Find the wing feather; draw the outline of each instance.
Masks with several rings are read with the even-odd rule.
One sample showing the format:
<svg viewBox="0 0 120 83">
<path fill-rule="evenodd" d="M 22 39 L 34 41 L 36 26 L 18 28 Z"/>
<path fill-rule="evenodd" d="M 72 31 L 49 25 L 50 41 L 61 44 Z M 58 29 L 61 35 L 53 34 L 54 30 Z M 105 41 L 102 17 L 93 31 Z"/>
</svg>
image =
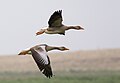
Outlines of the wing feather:
<svg viewBox="0 0 120 83">
<path fill-rule="evenodd" d="M 51 16 L 48 22 L 50 28 L 51 27 L 57 27 L 62 26 L 62 20 L 63 22 L 62 15 L 62 10 L 58 10 L 60 11 L 55 11 Z"/>
<path fill-rule="evenodd" d="M 53 74 L 52 71 L 50 64 L 50 62 L 49 58 L 47 54 L 43 49 L 39 47 L 40 48 L 31 48 L 31 50 L 33 58 L 35 61 L 37 65 L 40 70 L 41 72 L 42 70 L 42 72 L 45 76 L 50 78 L 50 76 L 51 78 Z"/>
</svg>

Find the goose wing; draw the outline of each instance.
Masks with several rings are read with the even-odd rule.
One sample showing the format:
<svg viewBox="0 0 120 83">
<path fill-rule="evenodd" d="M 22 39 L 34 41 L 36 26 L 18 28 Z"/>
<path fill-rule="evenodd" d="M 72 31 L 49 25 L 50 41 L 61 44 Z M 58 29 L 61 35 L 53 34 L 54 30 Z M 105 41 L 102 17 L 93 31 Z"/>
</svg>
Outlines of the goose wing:
<svg viewBox="0 0 120 83">
<path fill-rule="evenodd" d="M 33 58 L 35 61 L 37 65 L 40 70 L 41 72 L 42 70 L 42 72 L 45 76 L 49 78 L 53 76 L 52 69 L 51 70 L 50 60 L 46 52 L 40 47 L 38 48 L 31 48 L 31 50 Z"/>
<path fill-rule="evenodd" d="M 62 20 L 63 22 L 62 15 L 62 10 L 58 10 L 60 11 L 55 11 L 51 16 L 48 22 L 50 28 L 53 27 L 57 27 L 62 26 Z"/>
</svg>

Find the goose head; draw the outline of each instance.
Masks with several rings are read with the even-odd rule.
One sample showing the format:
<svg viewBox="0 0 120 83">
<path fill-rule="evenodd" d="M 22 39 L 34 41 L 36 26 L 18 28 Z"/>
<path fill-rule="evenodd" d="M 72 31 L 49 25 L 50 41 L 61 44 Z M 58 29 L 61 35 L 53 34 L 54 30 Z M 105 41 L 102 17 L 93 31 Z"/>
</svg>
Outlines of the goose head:
<svg viewBox="0 0 120 83">
<path fill-rule="evenodd" d="M 76 26 L 76 30 L 83 30 L 85 29 L 80 26 Z"/>
<path fill-rule="evenodd" d="M 68 48 L 64 47 L 59 47 L 59 50 L 63 51 L 70 50 Z"/>
</svg>

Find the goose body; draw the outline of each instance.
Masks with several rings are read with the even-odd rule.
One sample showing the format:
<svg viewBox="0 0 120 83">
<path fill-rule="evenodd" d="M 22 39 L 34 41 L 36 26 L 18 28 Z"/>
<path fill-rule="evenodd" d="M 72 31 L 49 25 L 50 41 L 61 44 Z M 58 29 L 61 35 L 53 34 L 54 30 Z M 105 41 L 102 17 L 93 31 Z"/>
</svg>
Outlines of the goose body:
<svg viewBox="0 0 120 83">
<path fill-rule="evenodd" d="M 50 64 L 50 60 L 48 55 L 47 52 L 53 50 L 57 49 L 58 50 L 64 51 L 65 50 L 69 50 L 67 48 L 63 47 L 59 47 L 49 46 L 45 44 L 39 44 L 41 45 L 37 45 L 28 49 L 28 50 L 21 51 L 18 55 L 22 55 L 31 54 L 37 65 L 39 69 L 46 77 L 51 78 L 53 75 L 52 69 Z"/>
<path fill-rule="evenodd" d="M 65 31 L 70 29 L 83 30 L 85 30 L 80 26 L 67 26 L 62 24 L 63 19 L 62 18 L 62 10 L 58 10 L 60 11 L 55 11 L 51 16 L 48 22 L 49 26 L 45 29 L 42 29 L 35 34 L 38 35 L 45 33 L 48 34 L 58 34 L 65 35 Z"/>
</svg>

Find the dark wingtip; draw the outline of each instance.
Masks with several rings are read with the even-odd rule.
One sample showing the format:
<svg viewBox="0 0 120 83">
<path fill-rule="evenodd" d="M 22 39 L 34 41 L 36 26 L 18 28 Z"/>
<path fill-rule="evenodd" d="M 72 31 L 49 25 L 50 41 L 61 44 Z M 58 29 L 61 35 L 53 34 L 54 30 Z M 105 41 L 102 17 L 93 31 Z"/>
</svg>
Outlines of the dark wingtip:
<svg viewBox="0 0 120 83">
<path fill-rule="evenodd" d="M 42 73 L 48 78 L 50 79 L 53 75 L 52 71 L 49 65 L 43 70 L 43 72 Z"/>
<path fill-rule="evenodd" d="M 55 11 L 55 13 L 61 14 L 62 12 L 62 10 L 59 10 Z"/>
<path fill-rule="evenodd" d="M 59 13 L 62 13 L 62 10 L 59 10 Z"/>
</svg>

